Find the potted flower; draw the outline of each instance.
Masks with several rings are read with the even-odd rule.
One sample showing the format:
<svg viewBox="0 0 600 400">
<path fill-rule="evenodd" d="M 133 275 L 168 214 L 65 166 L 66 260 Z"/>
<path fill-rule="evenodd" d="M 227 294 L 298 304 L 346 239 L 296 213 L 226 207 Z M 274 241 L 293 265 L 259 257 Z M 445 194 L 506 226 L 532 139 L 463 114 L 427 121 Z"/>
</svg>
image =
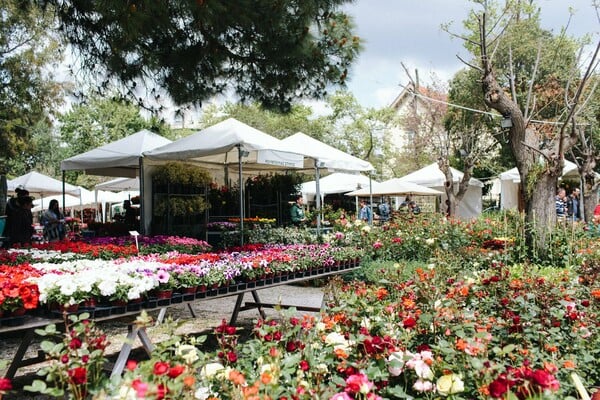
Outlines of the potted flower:
<svg viewBox="0 0 600 400">
<path fill-rule="evenodd" d="M 173 293 L 173 289 L 177 287 L 177 281 L 174 275 L 168 271 L 162 269 L 158 269 L 155 273 L 155 278 L 158 282 L 158 286 L 156 289 L 156 297 L 159 299 L 167 299 L 171 298 Z"/>
</svg>

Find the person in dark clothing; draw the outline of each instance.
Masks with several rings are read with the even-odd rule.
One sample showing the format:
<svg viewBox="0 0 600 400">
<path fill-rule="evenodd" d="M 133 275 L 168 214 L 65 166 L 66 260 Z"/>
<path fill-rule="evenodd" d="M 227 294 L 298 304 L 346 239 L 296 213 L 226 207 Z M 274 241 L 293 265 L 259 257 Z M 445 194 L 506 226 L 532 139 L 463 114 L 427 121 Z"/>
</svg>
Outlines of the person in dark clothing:
<svg viewBox="0 0 600 400">
<path fill-rule="evenodd" d="M 131 205 L 131 204 L 130 200 L 125 200 L 123 204 L 124 210 L 125 210 L 124 217 L 124 223 L 132 227 L 136 227 L 138 225 L 137 212 Z"/>
<path fill-rule="evenodd" d="M 6 225 L 4 234 L 8 239 L 7 244 L 10 246 L 20 246 L 30 244 L 32 240 L 32 236 L 34 232 L 33 223 L 33 216 L 31 210 L 33 206 L 33 198 L 29 196 L 29 192 L 22 188 L 16 188 L 17 197 L 12 198 L 7 202 L 6 211 Z"/>
</svg>

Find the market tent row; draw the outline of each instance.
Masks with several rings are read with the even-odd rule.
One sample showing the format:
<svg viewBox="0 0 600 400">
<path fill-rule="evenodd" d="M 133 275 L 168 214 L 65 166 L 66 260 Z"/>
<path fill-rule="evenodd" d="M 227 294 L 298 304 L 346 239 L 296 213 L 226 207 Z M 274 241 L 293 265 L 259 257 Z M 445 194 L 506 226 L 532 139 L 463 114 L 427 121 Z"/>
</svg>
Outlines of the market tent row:
<svg viewBox="0 0 600 400">
<path fill-rule="evenodd" d="M 32 195 L 39 195 L 42 205 L 49 203 L 48 196 L 63 194 L 63 182 L 35 171 L 28 172 L 29 173 L 7 181 L 7 187 L 8 193 L 14 193 L 16 189 L 20 186 L 24 187 Z M 66 193 L 75 196 L 79 196 L 80 192 L 79 187 L 65 183 L 64 189 Z"/>
<path fill-rule="evenodd" d="M 368 187 L 346 193 L 347 196 L 366 197 L 371 195 L 376 196 L 435 196 L 444 194 L 440 191 L 423 186 L 412 182 L 404 181 L 400 178 L 395 178 L 379 183 L 373 183 L 370 191 Z"/>
<path fill-rule="evenodd" d="M 366 189 L 369 194 L 370 183 L 376 184 L 376 181 L 372 181 L 370 177 L 362 174 L 355 174 L 339 172 L 335 172 L 320 179 L 320 194 L 322 202 L 324 197 L 329 194 L 345 193 L 359 189 Z M 301 192 L 305 201 L 309 201 L 316 197 L 317 193 L 316 186 L 316 180 L 302 183 L 301 188 Z"/>
<path fill-rule="evenodd" d="M 64 207 L 67 208 L 82 210 L 84 208 L 96 208 L 96 205 L 101 205 L 103 212 L 108 204 L 122 202 L 128 198 L 128 193 L 126 192 L 116 193 L 108 191 L 90 191 L 82 187 L 77 187 L 81 194 L 78 196 L 74 196 L 66 194 L 64 197 Z M 37 200 L 34 200 L 34 207 L 32 208 L 32 212 L 38 212 L 47 209 L 49 202 L 54 199 L 58 201 L 61 206 L 63 206 L 63 195 L 56 195 L 45 198 L 43 205 L 41 199 Z"/>
<path fill-rule="evenodd" d="M 521 180 L 520 175 L 516 167 L 499 174 L 501 188 L 500 189 L 500 209 L 518 209 L 520 201 L 519 188 Z M 579 181 L 580 177 L 578 169 L 576 164 L 568 160 L 564 160 L 564 164 L 561 179 L 571 179 Z M 596 175 L 600 178 L 600 173 Z"/>
<path fill-rule="evenodd" d="M 217 174 L 222 173 L 225 179 L 229 178 L 230 169 L 237 174 L 239 183 L 243 181 L 243 170 L 255 172 L 285 170 L 303 168 L 303 155 L 290 150 L 282 144 L 280 140 L 232 118 L 229 118 L 205 129 L 161 147 L 145 152 L 143 161 L 144 179 L 149 181 L 155 166 L 171 161 L 182 161 L 203 167 Z M 243 233 L 244 215 L 244 200 L 243 185 L 240 185 L 240 229 Z M 150 230 L 151 210 L 145 210 L 144 219 L 146 232 Z M 144 202 L 148 197 L 148 193 L 144 191 Z"/>
<path fill-rule="evenodd" d="M 170 161 L 185 161 L 199 165 L 228 177 L 230 169 L 238 174 L 238 181 L 242 180 L 243 170 L 252 172 L 286 170 L 315 170 L 318 179 L 319 169 L 324 168 L 355 171 L 372 170 L 371 164 L 351 156 L 301 133 L 297 133 L 284 140 L 280 140 L 232 118 L 231 118 L 167 145 L 144 153 L 144 173 L 150 173 L 153 164 Z M 242 185 L 240 192 L 240 220 L 243 229 L 244 198 Z M 151 216 L 145 215 L 147 225 Z"/>
<path fill-rule="evenodd" d="M 150 196 L 150 189 L 145 188 L 143 182 L 143 173 L 140 173 L 142 153 L 160 146 L 171 143 L 170 140 L 148 130 L 141 130 L 122 139 L 112 142 L 89 151 L 61 161 L 61 171 L 76 170 L 83 171 L 91 175 L 135 178 L 139 178 L 138 188 L 141 193 L 148 193 Z M 142 201 L 140 205 L 143 213 L 144 205 Z"/>
<path fill-rule="evenodd" d="M 447 197 L 445 193 L 445 176 L 439 168 L 438 163 L 433 163 L 423 168 L 413 172 L 400 178 L 403 181 L 412 182 L 442 192 L 441 199 L 441 204 L 445 204 Z M 483 183 L 477 179 L 471 177 L 467 191 L 462 199 L 457 205 L 456 212 L 458 218 L 465 219 L 470 219 L 475 218 L 481 214 L 482 210 L 482 193 Z M 455 192 L 458 186 L 464 175 L 462 172 L 451 167 Z"/>
</svg>

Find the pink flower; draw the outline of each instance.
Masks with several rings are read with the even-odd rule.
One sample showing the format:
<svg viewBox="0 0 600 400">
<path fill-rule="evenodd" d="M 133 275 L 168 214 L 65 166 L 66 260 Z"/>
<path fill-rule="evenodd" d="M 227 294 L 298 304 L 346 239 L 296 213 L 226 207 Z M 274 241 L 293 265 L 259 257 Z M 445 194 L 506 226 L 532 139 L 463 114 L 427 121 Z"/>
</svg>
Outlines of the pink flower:
<svg viewBox="0 0 600 400">
<path fill-rule="evenodd" d="M 382 247 L 383 247 L 383 243 L 379 242 L 381 241 L 377 241 L 373 243 L 373 247 L 374 249 L 378 249 Z"/>
<path fill-rule="evenodd" d="M 161 283 L 167 283 L 169 280 L 170 279 L 170 275 L 167 271 L 163 270 L 158 270 L 156 276 L 156 277 L 160 284 Z"/>
<path fill-rule="evenodd" d="M 365 394 L 369 392 L 373 386 L 373 383 L 369 381 L 366 375 L 362 374 L 355 374 L 350 376 L 346 380 L 346 387 L 345 391 L 349 393 L 360 393 Z"/>
<path fill-rule="evenodd" d="M 346 392 L 341 392 L 343 393 L 338 393 L 334 395 L 329 399 L 331 400 L 352 400 L 352 396 L 351 398 Z"/>
<path fill-rule="evenodd" d="M 419 379 L 414 383 L 413 387 L 416 391 L 423 392 L 432 391 L 433 389 L 433 385 L 431 381 L 430 381 Z"/>
</svg>

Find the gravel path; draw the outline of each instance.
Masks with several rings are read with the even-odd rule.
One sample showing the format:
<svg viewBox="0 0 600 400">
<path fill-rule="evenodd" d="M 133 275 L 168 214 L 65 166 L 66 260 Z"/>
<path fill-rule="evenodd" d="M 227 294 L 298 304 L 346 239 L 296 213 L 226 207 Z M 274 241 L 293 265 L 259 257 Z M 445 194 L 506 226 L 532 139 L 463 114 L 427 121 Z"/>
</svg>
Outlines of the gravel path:
<svg viewBox="0 0 600 400">
<path fill-rule="evenodd" d="M 177 329 L 176 334 L 198 334 L 209 331 L 221 323 L 223 319 L 229 320 L 235 305 L 237 295 L 215 299 L 209 299 L 197 300 L 191 305 L 197 317 L 193 319 L 186 303 L 169 306 L 167 317 L 184 322 Z M 323 289 L 309 286 L 289 285 L 282 285 L 256 291 L 262 303 L 285 304 L 307 307 L 320 307 L 323 296 Z M 127 334 L 127 327 L 133 318 L 123 318 L 116 320 L 104 321 L 99 324 L 104 331 L 108 334 L 111 344 L 108 349 L 107 353 L 115 358 L 119 351 Z M 23 385 L 29 384 L 42 364 L 37 364 L 32 366 L 20 368 L 13 382 L 16 392 L 3 397 L 4 400 L 45 399 L 48 397 L 23 393 L 21 389 Z M 4 360 L 12 360 L 19 344 L 22 334 L 18 333 L 0 335 L 0 358 Z M 250 328 L 259 316 L 258 310 L 254 309 L 244 311 L 239 313 L 236 325 Z M 153 342 L 158 342 L 168 337 L 166 329 L 160 326 L 148 328 L 148 334 Z M 29 347 L 26 358 L 35 356 L 39 348 L 38 339 Z M 277 316 L 277 310 L 265 308 L 266 316 Z M 251 293 L 245 293 L 244 302 L 252 302 Z M 156 318 L 158 311 L 154 311 L 149 314 Z M 137 339 L 135 345 L 141 349 L 141 345 Z M 307 312 L 298 311 L 299 316 Z"/>
</svg>

